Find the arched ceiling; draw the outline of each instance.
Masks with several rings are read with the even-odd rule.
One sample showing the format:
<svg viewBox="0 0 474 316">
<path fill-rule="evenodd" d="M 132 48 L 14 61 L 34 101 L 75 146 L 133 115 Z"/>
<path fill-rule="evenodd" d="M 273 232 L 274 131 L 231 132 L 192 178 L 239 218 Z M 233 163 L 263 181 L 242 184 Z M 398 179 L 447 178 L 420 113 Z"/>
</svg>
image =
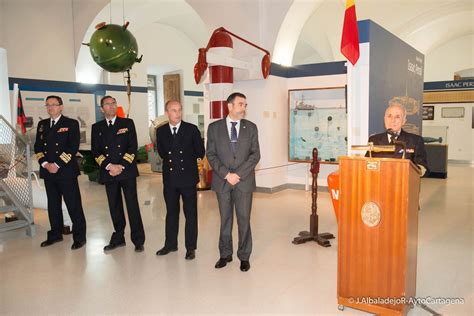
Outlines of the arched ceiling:
<svg viewBox="0 0 474 316">
<path fill-rule="evenodd" d="M 120 0 L 111 0 L 96 16 L 88 28 L 83 38 L 82 42 L 87 43 L 95 30 L 95 25 L 103 21 L 108 23 L 121 24 L 125 20 L 130 22 L 129 29 L 132 33 L 146 31 L 147 26 L 153 23 L 169 26 L 177 30 L 183 34 L 198 47 L 207 40 L 208 34 L 207 28 L 199 16 L 191 6 L 184 0 L 134 0 L 132 5 L 128 2 L 124 2 Z M 96 83 L 100 81 L 101 70 L 93 61 L 90 55 L 88 47 L 82 46 L 79 51 L 76 66 L 76 80 L 80 82 Z M 167 45 L 172 45 L 172 43 L 163 43 L 163 48 L 166 49 Z M 159 40 L 155 38 L 149 38 L 154 41 Z"/>
<path fill-rule="evenodd" d="M 454 39 L 474 33 L 474 0 L 401 0 L 391 1 L 356 0 L 357 20 L 371 19 L 425 54 Z M 277 42 L 286 43 L 295 42 L 293 46 L 294 52 L 287 44 L 286 51 L 282 46 L 275 45 L 274 56 L 274 62 L 290 65 L 312 62 L 326 62 L 344 59 L 339 50 L 345 6 L 345 0 L 325 0 L 319 1 L 295 0 L 289 10 L 280 30 Z M 307 10 L 312 10 L 310 15 Z"/>
</svg>

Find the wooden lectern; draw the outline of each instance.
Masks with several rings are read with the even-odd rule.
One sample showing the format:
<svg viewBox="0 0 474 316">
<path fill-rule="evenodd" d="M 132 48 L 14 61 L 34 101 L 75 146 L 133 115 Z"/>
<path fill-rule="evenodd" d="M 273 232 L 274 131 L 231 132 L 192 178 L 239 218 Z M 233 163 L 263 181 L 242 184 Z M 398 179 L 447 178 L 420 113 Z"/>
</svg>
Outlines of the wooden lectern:
<svg viewBox="0 0 474 316">
<path fill-rule="evenodd" d="M 340 209 L 338 225 L 338 303 L 341 310 L 345 306 L 381 315 L 405 315 L 413 305 L 416 294 L 417 246 L 420 171 L 410 160 L 404 159 L 349 157 L 339 157 L 340 192 L 339 201 Z"/>
</svg>

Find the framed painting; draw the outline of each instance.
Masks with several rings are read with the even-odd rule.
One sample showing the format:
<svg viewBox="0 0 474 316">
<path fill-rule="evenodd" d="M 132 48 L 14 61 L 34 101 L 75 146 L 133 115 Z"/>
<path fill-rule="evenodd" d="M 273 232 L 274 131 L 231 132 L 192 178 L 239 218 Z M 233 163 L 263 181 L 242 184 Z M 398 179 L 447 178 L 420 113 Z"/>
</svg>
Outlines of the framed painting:
<svg viewBox="0 0 474 316">
<path fill-rule="evenodd" d="M 318 156 L 322 163 L 337 163 L 337 157 L 347 155 L 347 117 L 346 94 L 346 87 L 330 87 L 328 88 L 304 89 L 294 89 L 288 91 L 289 127 L 288 151 L 289 155 L 288 160 L 294 162 L 311 162 L 312 158 L 312 151 L 315 146 L 318 150 Z"/>
</svg>

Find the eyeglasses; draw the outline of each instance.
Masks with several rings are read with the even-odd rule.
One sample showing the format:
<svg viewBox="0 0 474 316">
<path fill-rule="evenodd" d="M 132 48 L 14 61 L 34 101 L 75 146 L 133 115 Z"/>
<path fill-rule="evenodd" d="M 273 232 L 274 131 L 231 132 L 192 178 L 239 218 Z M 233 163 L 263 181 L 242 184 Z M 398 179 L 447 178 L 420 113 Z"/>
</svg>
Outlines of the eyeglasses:
<svg viewBox="0 0 474 316">
<path fill-rule="evenodd" d="M 45 104 L 46 107 L 59 106 L 61 106 L 61 104 Z"/>
<path fill-rule="evenodd" d="M 103 103 L 103 106 L 108 105 L 108 106 L 112 106 L 118 104 L 115 102 L 109 102 L 111 103 L 107 102 L 109 103 Z"/>
</svg>

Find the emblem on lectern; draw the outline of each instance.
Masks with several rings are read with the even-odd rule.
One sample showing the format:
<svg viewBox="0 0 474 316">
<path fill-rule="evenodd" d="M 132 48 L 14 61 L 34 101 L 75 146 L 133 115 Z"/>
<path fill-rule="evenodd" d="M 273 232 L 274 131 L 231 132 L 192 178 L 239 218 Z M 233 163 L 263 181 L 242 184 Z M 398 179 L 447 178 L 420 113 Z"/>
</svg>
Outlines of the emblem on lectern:
<svg viewBox="0 0 474 316">
<path fill-rule="evenodd" d="M 380 222 L 381 218 L 381 214 L 379 206 L 376 203 L 372 202 L 367 202 L 362 206 L 361 213 L 361 217 L 364 224 L 370 227 L 374 227 L 378 225 Z"/>
</svg>

